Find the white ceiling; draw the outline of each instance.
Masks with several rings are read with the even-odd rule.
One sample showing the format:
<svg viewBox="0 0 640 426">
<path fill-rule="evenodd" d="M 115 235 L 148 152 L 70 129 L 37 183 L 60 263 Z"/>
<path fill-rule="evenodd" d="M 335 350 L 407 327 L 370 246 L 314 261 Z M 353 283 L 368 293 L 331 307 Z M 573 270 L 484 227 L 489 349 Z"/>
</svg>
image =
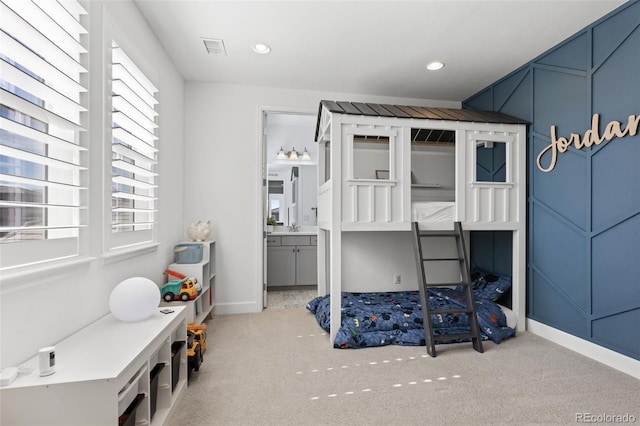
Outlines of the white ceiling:
<svg viewBox="0 0 640 426">
<path fill-rule="evenodd" d="M 134 0 L 186 80 L 194 80 L 330 92 L 457 101 L 465 99 L 529 61 L 624 3 L 618 0 L 571 0 L 555 1 L 533 0 L 488 1 L 484 0 L 364 1 L 292 1 Z M 227 56 L 207 54 L 202 38 L 224 39 Z M 269 44 L 273 51 L 266 56 L 253 53 L 251 45 L 258 42 Z M 445 62 L 445 68 L 436 72 L 427 72 L 424 65 L 433 60 Z"/>
</svg>

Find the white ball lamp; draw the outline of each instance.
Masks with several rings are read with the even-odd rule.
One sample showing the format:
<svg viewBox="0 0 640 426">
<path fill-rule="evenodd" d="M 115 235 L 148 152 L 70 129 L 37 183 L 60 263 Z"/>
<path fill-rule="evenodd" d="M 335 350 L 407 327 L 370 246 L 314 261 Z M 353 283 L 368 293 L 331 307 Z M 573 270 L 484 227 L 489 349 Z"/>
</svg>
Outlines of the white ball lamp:
<svg viewBox="0 0 640 426">
<path fill-rule="evenodd" d="M 161 297 L 159 287 L 152 280 L 142 277 L 133 277 L 124 280 L 115 287 L 110 295 L 109 304 L 110 309 L 113 315 L 118 319 L 125 322 L 135 322 L 143 320 L 149 317 L 156 310 L 160 303 Z"/>
</svg>

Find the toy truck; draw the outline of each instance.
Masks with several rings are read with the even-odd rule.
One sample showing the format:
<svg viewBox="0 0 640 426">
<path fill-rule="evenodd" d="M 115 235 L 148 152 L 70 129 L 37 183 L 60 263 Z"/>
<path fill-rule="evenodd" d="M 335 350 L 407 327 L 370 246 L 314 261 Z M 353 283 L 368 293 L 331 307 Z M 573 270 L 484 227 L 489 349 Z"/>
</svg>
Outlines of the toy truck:
<svg viewBox="0 0 640 426">
<path fill-rule="evenodd" d="M 168 269 L 164 271 L 168 278 L 173 276 L 173 279 L 183 279 L 188 277 L 184 274 L 176 271 L 174 270 Z M 202 290 L 202 286 L 195 277 L 190 277 L 193 281 L 195 285 L 198 292 L 200 293 Z"/>
<path fill-rule="evenodd" d="M 160 290 L 163 300 L 168 302 L 178 300 L 186 301 L 191 299 L 195 299 L 198 295 L 198 291 L 191 278 L 183 278 L 185 279 L 174 280 L 170 281 L 162 286 Z"/>
<path fill-rule="evenodd" d="M 200 366 L 203 361 L 202 352 L 202 348 L 199 341 L 195 337 L 194 333 L 188 330 L 187 331 L 187 345 L 188 343 L 187 352 L 188 360 L 187 369 L 188 373 L 187 378 L 189 381 L 192 371 L 199 371 Z"/>
<path fill-rule="evenodd" d="M 206 346 L 207 326 L 206 324 L 189 323 L 187 326 L 187 330 L 193 333 L 195 340 L 199 342 L 201 348 L 201 352 L 204 353 L 206 350 Z"/>
</svg>

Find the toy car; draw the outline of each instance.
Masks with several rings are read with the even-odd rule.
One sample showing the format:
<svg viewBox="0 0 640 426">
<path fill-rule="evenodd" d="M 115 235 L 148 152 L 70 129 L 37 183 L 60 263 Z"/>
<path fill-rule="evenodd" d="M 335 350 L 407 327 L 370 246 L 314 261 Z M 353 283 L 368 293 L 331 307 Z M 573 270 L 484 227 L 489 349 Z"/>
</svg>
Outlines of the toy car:
<svg viewBox="0 0 640 426">
<path fill-rule="evenodd" d="M 168 301 L 166 302 L 177 300 L 188 301 L 186 300 L 194 299 L 199 295 L 198 291 L 191 278 L 186 278 L 179 280 L 172 280 L 162 286 L 160 290 L 163 300 Z"/>
</svg>

